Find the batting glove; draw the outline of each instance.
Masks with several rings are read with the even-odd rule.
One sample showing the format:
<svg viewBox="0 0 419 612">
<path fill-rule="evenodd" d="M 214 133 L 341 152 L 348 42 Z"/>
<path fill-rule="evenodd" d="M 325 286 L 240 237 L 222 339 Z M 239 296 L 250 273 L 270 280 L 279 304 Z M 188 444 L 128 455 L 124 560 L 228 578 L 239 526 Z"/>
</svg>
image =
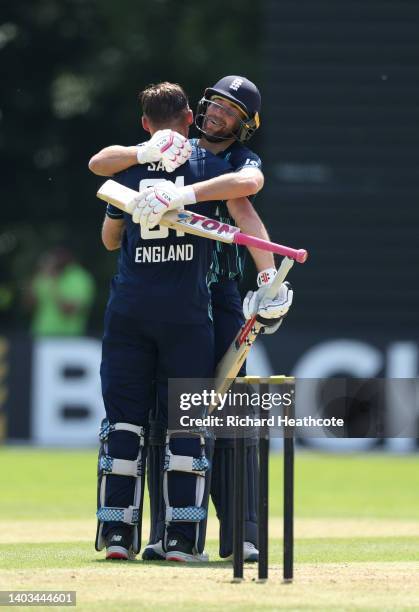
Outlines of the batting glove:
<svg viewBox="0 0 419 612">
<path fill-rule="evenodd" d="M 273 281 L 277 271 L 273 267 L 258 273 L 257 282 L 259 289 L 255 292 L 249 291 L 246 296 L 243 303 L 243 312 L 246 319 L 256 316 L 265 323 L 266 321 L 265 333 L 272 333 L 277 330 L 292 304 L 293 298 L 293 291 L 289 283 L 282 283 L 277 295 L 273 297 L 266 296 L 267 290 Z"/>
<path fill-rule="evenodd" d="M 188 139 L 175 131 L 167 129 L 163 129 L 156 132 L 149 141 L 141 144 L 137 146 L 137 159 L 139 164 L 161 161 L 166 172 L 172 172 L 186 162 L 191 157 L 192 149 Z"/>
<path fill-rule="evenodd" d="M 126 205 L 126 210 L 131 213 L 133 222 L 150 229 L 159 224 L 162 216 L 170 210 L 181 209 L 186 205 L 195 203 L 196 199 L 194 191 L 191 186 L 187 186 L 178 188 L 170 181 L 162 181 L 162 182 L 143 190 Z"/>
</svg>

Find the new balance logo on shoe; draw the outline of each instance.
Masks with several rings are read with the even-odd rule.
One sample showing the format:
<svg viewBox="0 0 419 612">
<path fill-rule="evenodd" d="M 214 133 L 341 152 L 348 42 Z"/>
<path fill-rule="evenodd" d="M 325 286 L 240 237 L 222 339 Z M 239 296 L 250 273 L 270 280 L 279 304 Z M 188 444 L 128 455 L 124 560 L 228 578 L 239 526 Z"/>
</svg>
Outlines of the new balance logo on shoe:
<svg viewBox="0 0 419 612">
<path fill-rule="evenodd" d="M 176 539 L 173 539 L 168 542 L 168 546 L 176 546 L 178 542 Z"/>
<path fill-rule="evenodd" d="M 113 535 L 110 541 L 113 542 L 120 542 L 122 540 L 122 536 L 120 535 Z"/>
</svg>

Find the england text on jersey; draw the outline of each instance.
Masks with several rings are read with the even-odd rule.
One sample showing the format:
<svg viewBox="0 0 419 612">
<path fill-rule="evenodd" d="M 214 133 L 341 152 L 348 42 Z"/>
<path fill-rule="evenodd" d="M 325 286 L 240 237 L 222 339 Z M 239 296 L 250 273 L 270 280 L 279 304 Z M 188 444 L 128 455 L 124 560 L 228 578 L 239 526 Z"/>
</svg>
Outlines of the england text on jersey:
<svg viewBox="0 0 419 612">
<path fill-rule="evenodd" d="M 137 247 L 135 251 L 135 263 L 162 263 L 172 261 L 192 261 L 194 253 L 194 248 L 192 244 L 170 244 L 172 245 L 163 246 Z"/>
<path fill-rule="evenodd" d="M 118 263 L 118 271 L 111 282 L 111 293 L 108 305 L 110 310 L 137 319 L 176 323 L 182 320 L 194 325 L 208 322 L 210 298 L 207 277 L 211 263 L 214 241 L 162 227 L 146 231 L 133 222 L 131 216 L 109 205 L 107 214 L 113 219 L 124 218 L 124 229 Z M 165 173 L 162 168 L 138 164 L 114 176 L 114 180 L 133 189 L 140 191 L 164 180 L 170 180 L 179 186 L 192 184 L 231 172 L 232 164 L 193 144 L 191 159 L 172 173 Z M 190 207 L 197 220 L 200 216 L 214 218 L 217 202 L 201 202 Z"/>
</svg>

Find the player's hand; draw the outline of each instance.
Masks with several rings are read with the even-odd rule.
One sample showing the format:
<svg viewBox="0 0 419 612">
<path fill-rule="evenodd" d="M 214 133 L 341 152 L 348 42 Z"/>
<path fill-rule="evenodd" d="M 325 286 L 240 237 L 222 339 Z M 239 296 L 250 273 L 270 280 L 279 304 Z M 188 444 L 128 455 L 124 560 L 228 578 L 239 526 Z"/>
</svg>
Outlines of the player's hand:
<svg viewBox="0 0 419 612">
<path fill-rule="evenodd" d="M 272 268 L 263 271 L 258 274 L 257 282 L 259 289 L 255 292 L 249 291 L 246 296 L 243 303 L 243 312 L 246 319 L 249 319 L 256 315 L 261 321 L 266 322 L 265 329 L 265 333 L 273 333 L 279 326 L 292 304 L 293 298 L 293 291 L 289 283 L 282 283 L 277 295 L 273 297 L 266 296 L 267 290 L 273 281 L 276 274 L 276 270 Z"/>
<path fill-rule="evenodd" d="M 164 129 L 156 132 L 149 141 L 141 144 L 137 146 L 137 158 L 139 164 L 161 161 L 165 171 L 172 172 L 186 162 L 191 157 L 192 149 L 188 139 L 175 131 L 168 129 Z"/>
<path fill-rule="evenodd" d="M 132 219 L 134 223 L 138 223 L 142 226 L 150 229 L 158 225 L 163 215 L 170 210 L 181 209 L 188 204 L 195 203 L 195 197 L 193 188 L 189 186 L 178 188 L 170 181 L 162 181 L 162 182 L 143 190 L 126 205 L 126 210 L 132 214 Z"/>
</svg>

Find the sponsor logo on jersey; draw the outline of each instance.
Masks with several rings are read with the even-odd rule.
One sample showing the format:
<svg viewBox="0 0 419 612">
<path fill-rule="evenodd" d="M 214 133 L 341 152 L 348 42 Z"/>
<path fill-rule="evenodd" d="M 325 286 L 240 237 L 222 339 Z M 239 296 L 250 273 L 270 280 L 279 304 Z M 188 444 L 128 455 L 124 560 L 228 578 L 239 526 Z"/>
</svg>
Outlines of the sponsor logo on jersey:
<svg viewBox="0 0 419 612">
<path fill-rule="evenodd" d="M 258 161 L 254 160 L 250 158 L 247 158 L 245 163 L 244 166 L 252 166 L 259 167 L 259 165 Z"/>
</svg>

